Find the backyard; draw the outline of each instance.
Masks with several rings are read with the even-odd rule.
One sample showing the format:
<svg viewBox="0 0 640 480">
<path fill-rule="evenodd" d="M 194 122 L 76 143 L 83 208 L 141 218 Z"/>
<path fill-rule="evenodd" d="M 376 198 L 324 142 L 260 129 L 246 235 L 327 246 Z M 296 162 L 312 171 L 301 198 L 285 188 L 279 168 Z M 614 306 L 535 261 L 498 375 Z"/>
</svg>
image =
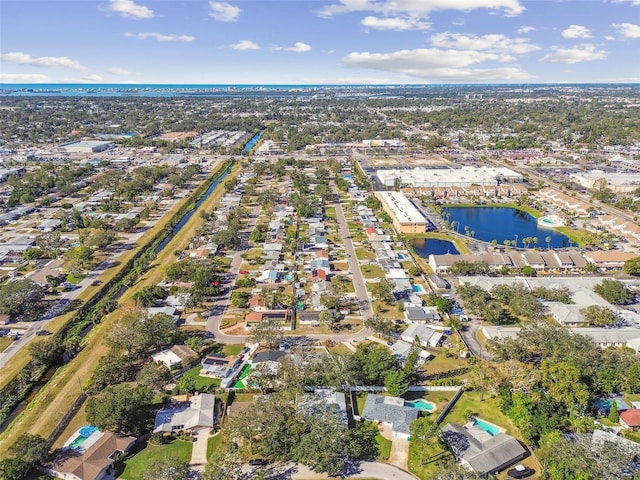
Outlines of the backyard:
<svg viewBox="0 0 640 480">
<path fill-rule="evenodd" d="M 141 476 L 148 466 L 151 461 L 173 457 L 185 461 L 190 462 L 193 443 L 189 441 L 173 440 L 170 444 L 158 445 L 148 444 L 138 451 L 134 450 L 135 454 L 124 462 L 125 467 L 119 477 L 128 480 L 139 480 Z"/>
</svg>

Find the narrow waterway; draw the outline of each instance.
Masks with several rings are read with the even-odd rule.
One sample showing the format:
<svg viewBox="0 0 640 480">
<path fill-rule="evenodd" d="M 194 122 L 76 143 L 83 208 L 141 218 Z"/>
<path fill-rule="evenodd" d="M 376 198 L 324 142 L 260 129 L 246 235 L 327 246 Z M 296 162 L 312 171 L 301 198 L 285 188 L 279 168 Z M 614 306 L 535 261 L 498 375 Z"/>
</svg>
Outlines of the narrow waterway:
<svg viewBox="0 0 640 480">
<path fill-rule="evenodd" d="M 260 131 L 250 139 L 244 147 L 243 149 L 243 153 L 247 153 L 251 151 L 251 150 L 258 141 L 262 136 L 264 131 Z"/>
</svg>

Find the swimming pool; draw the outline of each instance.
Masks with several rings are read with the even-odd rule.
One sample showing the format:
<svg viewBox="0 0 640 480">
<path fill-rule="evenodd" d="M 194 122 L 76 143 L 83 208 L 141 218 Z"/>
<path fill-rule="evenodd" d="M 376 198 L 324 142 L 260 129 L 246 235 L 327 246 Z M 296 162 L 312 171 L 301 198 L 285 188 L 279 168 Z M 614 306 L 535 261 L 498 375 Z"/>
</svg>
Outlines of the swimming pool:
<svg viewBox="0 0 640 480">
<path fill-rule="evenodd" d="M 425 294 L 425 290 L 423 286 L 418 284 L 413 284 L 412 287 L 412 291 L 415 293 Z"/>
<path fill-rule="evenodd" d="M 85 425 L 76 432 L 75 437 L 71 442 L 66 445 L 69 448 L 75 450 L 81 450 L 84 443 L 89 437 L 99 430 L 99 428 L 91 425 Z"/>
<path fill-rule="evenodd" d="M 432 404 L 434 403 L 423 400 L 414 400 L 416 401 L 405 402 L 405 406 L 422 410 L 427 410 L 425 411 L 431 412 L 435 410 L 435 404 Z"/>
<path fill-rule="evenodd" d="M 502 432 L 501 431 L 500 428 L 476 417 L 471 420 L 472 425 L 476 426 L 480 428 L 490 434 L 488 435 L 494 436 Z"/>
<path fill-rule="evenodd" d="M 405 258 L 404 254 L 400 253 L 397 253 L 397 259 L 402 260 L 406 259 Z"/>
</svg>

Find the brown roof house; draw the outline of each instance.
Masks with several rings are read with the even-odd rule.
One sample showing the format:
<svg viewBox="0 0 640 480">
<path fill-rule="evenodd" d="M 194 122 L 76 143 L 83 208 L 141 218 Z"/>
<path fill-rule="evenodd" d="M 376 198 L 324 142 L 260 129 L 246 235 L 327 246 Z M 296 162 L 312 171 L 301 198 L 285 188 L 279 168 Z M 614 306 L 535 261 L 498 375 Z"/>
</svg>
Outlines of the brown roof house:
<svg viewBox="0 0 640 480">
<path fill-rule="evenodd" d="M 47 473 L 57 478 L 68 480 L 99 480 L 110 477 L 113 472 L 115 455 L 127 452 L 135 444 L 135 437 L 120 436 L 110 432 L 95 432 L 83 442 L 80 447 L 67 449 L 57 456 L 51 464 L 50 468 L 42 468 Z"/>
<path fill-rule="evenodd" d="M 630 409 L 620 413 L 620 417 L 619 421 L 622 426 L 627 428 L 640 429 L 640 409 Z"/>
</svg>

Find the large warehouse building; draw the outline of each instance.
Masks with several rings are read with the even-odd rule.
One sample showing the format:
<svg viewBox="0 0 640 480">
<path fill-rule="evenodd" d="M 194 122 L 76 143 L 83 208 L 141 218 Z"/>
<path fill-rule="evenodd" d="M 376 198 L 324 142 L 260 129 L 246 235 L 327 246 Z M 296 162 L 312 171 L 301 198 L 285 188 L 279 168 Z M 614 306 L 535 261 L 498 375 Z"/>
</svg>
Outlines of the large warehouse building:
<svg viewBox="0 0 640 480">
<path fill-rule="evenodd" d="M 494 186 L 505 183 L 523 182 L 523 176 L 519 173 L 504 167 L 473 167 L 465 166 L 461 168 L 430 168 L 418 167 L 411 169 L 389 169 L 377 170 L 377 177 L 384 187 L 395 187 L 397 178 L 403 187 L 464 187 L 472 185 L 487 186 Z"/>
<path fill-rule="evenodd" d="M 422 214 L 404 194 L 400 192 L 390 191 L 378 191 L 374 193 L 381 202 L 383 209 L 391 216 L 393 225 L 398 233 L 417 233 L 426 232 L 428 223 L 427 220 Z"/>
<path fill-rule="evenodd" d="M 105 141 L 77 141 L 61 145 L 60 148 L 69 153 L 95 153 L 105 151 L 113 145 L 113 142 Z"/>
</svg>

